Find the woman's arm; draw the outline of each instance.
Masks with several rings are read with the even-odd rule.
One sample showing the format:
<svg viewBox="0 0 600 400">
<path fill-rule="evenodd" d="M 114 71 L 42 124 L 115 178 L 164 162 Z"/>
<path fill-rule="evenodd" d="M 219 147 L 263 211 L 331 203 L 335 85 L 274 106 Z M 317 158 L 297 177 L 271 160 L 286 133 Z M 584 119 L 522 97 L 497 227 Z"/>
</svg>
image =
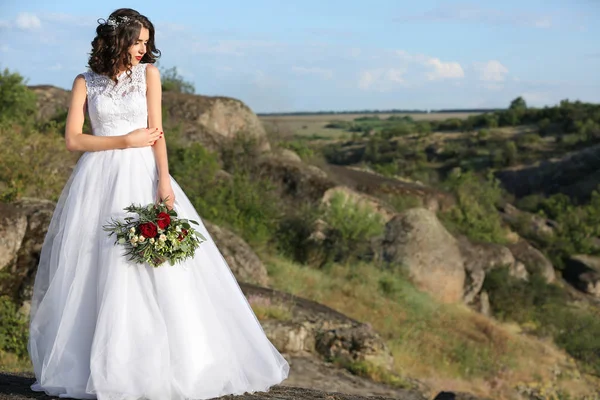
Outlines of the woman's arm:
<svg viewBox="0 0 600 400">
<path fill-rule="evenodd" d="M 66 146 L 69 151 L 96 151 L 116 149 L 121 149 L 133 147 L 142 147 L 151 145 L 159 138 L 159 131 L 155 130 L 151 131 L 145 128 L 139 129 L 125 135 L 115 136 L 96 136 L 82 133 L 85 116 L 85 107 L 87 94 L 85 79 L 81 74 L 75 78 L 72 89 L 65 130 L 65 138 Z"/>
<path fill-rule="evenodd" d="M 154 65 L 150 64 L 146 68 L 147 93 L 148 113 L 148 126 L 158 127 L 162 135 L 163 130 L 162 123 L 162 90 L 159 70 Z M 153 146 L 154 153 L 158 172 L 158 187 L 157 200 L 162 200 L 167 199 L 166 203 L 168 208 L 172 208 L 175 199 L 171 184 L 168 163 L 166 140 L 163 138 L 157 141 Z"/>
</svg>

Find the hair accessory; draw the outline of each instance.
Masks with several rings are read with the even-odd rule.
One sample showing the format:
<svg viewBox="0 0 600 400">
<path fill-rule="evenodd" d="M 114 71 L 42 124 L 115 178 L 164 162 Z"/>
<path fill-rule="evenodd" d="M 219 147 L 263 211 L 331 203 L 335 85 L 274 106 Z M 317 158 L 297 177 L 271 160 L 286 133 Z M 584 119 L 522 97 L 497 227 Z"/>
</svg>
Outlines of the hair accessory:
<svg viewBox="0 0 600 400">
<path fill-rule="evenodd" d="M 112 27 L 114 29 L 118 28 L 119 26 L 128 22 L 132 19 L 131 18 L 127 16 L 118 16 L 116 17 L 111 17 L 107 20 L 102 19 L 102 18 L 98 19 L 98 23 Z"/>
</svg>

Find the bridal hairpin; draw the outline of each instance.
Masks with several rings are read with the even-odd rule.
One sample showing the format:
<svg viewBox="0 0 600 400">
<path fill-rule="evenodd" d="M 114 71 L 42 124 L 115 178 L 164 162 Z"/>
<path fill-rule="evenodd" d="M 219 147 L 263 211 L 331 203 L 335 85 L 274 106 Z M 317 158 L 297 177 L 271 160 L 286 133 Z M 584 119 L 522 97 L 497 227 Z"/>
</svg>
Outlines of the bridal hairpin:
<svg viewBox="0 0 600 400">
<path fill-rule="evenodd" d="M 111 17 L 107 20 L 102 19 L 102 18 L 98 19 L 98 23 L 113 27 L 115 29 L 121 25 L 126 23 L 130 21 L 131 19 L 130 17 L 126 16 L 118 16 L 116 17 Z"/>
</svg>

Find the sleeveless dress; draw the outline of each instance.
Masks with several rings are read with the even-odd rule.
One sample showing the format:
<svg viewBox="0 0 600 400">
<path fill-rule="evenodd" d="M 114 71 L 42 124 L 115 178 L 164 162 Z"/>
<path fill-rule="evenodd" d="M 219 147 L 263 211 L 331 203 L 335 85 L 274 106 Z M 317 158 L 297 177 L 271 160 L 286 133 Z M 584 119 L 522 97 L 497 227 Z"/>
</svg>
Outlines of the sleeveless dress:
<svg viewBox="0 0 600 400">
<path fill-rule="evenodd" d="M 158 174 L 152 147 L 89 152 L 84 153 L 78 161 L 59 198 L 43 244 L 32 295 L 28 349 L 33 364 L 36 380 L 30 389 L 55 396 L 83 399 L 147 399 L 152 400 L 207 399 L 229 394 L 264 391 L 287 378 L 290 366 L 268 339 L 228 266 L 194 208 L 176 181 L 170 177 L 175 196 L 174 208 L 180 217 L 199 221 L 197 229 L 207 240 L 197 249 L 194 257 L 173 266 L 166 264 L 157 268 L 128 262 L 121 247 L 101 229 L 112 218 L 122 218 L 129 215 L 122 209 L 132 203 L 149 204 L 156 200 Z M 122 74 L 116 84 L 107 77 L 89 71 L 83 74 L 86 80 L 88 109 L 94 136 L 124 135 L 136 129 L 147 127 L 146 64 L 133 66 L 131 77 Z"/>
</svg>

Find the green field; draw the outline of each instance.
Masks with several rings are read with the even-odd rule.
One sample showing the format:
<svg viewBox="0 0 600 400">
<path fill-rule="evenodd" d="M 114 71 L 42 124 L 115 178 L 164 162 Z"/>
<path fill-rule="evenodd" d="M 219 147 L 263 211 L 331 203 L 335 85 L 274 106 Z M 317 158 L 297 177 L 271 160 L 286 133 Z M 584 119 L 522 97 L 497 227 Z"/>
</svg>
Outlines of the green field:
<svg viewBox="0 0 600 400">
<path fill-rule="evenodd" d="M 383 120 L 391 116 L 401 117 L 404 116 L 409 116 L 416 121 L 425 121 L 423 120 L 438 121 L 453 118 L 463 119 L 481 113 L 422 113 L 392 114 L 389 113 L 385 114 L 332 114 L 298 115 L 266 116 L 258 116 L 268 131 L 285 136 L 301 135 L 306 136 L 323 136 L 331 138 L 343 137 L 349 134 L 339 129 L 330 129 L 324 127 L 329 123 L 333 121 L 352 121 L 357 118 L 362 117 L 373 117 L 377 116 Z"/>
</svg>

